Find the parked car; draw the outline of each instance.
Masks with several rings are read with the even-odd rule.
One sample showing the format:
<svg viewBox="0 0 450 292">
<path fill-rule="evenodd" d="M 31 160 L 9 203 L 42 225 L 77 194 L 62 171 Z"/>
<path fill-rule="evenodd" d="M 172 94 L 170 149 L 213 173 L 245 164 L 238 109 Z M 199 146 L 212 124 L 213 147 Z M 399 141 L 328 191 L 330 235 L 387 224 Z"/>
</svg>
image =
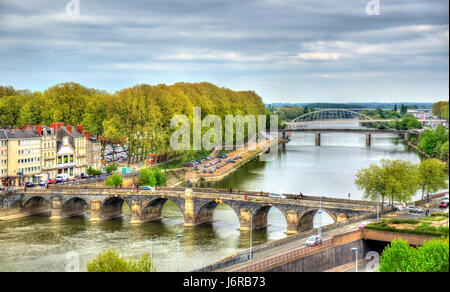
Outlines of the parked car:
<svg viewBox="0 0 450 292">
<path fill-rule="evenodd" d="M 223 154 L 218 157 L 223 159 L 228 157 L 228 155 L 227 154 Z"/>
<path fill-rule="evenodd" d="M 194 168 L 196 171 L 200 170 L 200 166 L 196 165 L 198 166 L 194 166 L 196 167 Z"/>
<path fill-rule="evenodd" d="M 25 186 L 31 188 L 29 187 L 34 187 L 35 185 L 35 183 L 33 182 L 27 182 Z"/>
<path fill-rule="evenodd" d="M 203 173 L 206 174 L 207 172 L 206 168 L 205 170 L 204 168 Z"/>
<path fill-rule="evenodd" d="M 441 208 L 448 208 L 449 206 L 449 202 L 447 201 L 442 201 L 439 206 Z"/>
<path fill-rule="evenodd" d="M 191 167 L 195 166 L 191 163 L 188 163 L 184 164 L 184 167 Z"/>
<path fill-rule="evenodd" d="M 91 177 L 89 175 L 85 173 L 81 173 L 80 178 L 83 179 L 87 179 Z"/>
<path fill-rule="evenodd" d="M 216 169 L 217 168 L 211 168 L 209 171 L 209 173 L 214 173 Z"/>
<path fill-rule="evenodd" d="M 153 187 L 149 186 L 143 186 L 142 185 L 141 190 L 147 190 L 152 191 L 155 189 Z"/>
<path fill-rule="evenodd" d="M 322 243 L 322 241 L 321 237 L 317 235 L 312 235 L 314 236 L 309 237 L 305 243 L 306 243 L 306 246 L 314 246 L 318 245 Z"/>
<path fill-rule="evenodd" d="M 69 181 L 69 176 L 66 174 L 58 174 L 56 177 L 56 182 L 65 182 Z"/>
<path fill-rule="evenodd" d="M 415 213 L 423 213 L 424 211 L 425 210 L 415 207 L 417 206 L 409 205 L 407 208 L 408 212 Z"/>
<path fill-rule="evenodd" d="M 275 198 L 279 198 L 286 199 L 287 197 L 285 195 L 281 194 L 272 193 L 268 195 L 270 196 L 268 197 Z"/>
</svg>

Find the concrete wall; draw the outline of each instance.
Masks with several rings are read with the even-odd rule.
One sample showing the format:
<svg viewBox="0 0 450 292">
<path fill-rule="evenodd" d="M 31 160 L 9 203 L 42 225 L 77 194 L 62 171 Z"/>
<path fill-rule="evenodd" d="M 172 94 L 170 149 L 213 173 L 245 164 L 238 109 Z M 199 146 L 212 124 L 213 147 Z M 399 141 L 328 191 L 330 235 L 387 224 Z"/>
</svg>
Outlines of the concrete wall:
<svg viewBox="0 0 450 292">
<path fill-rule="evenodd" d="M 326 249 L 316 253 L 311 254 L 287 263 L 282 264 L 276 267 L 272 267 L 266 271 L 270 272 L 320 272 L 355 261 L 355 254 L 350 248 L 359 247 L 358 257 L 362 258 L 367 252 L 364 242 L 362 239 L 356 241 Z"/>
</svg>

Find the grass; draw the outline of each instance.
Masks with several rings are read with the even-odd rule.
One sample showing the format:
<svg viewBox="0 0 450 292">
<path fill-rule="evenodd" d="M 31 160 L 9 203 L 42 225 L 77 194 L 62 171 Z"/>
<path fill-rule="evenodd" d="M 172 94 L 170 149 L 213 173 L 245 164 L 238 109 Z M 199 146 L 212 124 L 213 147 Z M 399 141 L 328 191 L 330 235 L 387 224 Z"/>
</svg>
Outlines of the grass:
<svg viewBox="0 0 450 292">
<path fill-rule="evenodd" d="M 447 217 L 441 216 L 432 216 L 430 217 L 421 217 L 420 220 L 427 221 L 429 221 L 436 222 L 445 220 Z"/>
<path fill-rule="evenodd" d="M 449 227 L 445 226 L 432 226 L 430 222 L 421 222 L 418 220 L 408 220 L 394 219 L 392 220 L 383 220 L 380 222 L 368 224 L 365 228 L 372 230 L 385 231 L 402 233 L 424 235 L 441 237 L 444 236 L 448 237 L 449 233 Z M 399 225 L 401 224 L 407 224 L 414 225 L 414 228 L 408 229 L 397 228 L 391 225 Z"/>
</svg>

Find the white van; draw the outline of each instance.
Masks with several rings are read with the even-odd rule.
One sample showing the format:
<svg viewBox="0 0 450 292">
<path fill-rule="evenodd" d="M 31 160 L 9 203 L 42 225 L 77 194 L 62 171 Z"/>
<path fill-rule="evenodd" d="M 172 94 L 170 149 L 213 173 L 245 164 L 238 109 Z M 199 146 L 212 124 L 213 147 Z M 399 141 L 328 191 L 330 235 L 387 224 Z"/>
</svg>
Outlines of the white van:
<svg viewBox="0 0 450 292">
<path fill-rule="evenodd" d="M 59 182 L 65 182 L 69 181 L 69 177 L 68 174 L 58 174 L 56 177 L 56 181 Z"/>
<path fill-rule="evenodd" d="M 282 194 L 271 193 L 270 192 L 269 197 L 274 198 L 279 198 L 284 199 L 288 198 L 286 196 Z"/>
</svg>

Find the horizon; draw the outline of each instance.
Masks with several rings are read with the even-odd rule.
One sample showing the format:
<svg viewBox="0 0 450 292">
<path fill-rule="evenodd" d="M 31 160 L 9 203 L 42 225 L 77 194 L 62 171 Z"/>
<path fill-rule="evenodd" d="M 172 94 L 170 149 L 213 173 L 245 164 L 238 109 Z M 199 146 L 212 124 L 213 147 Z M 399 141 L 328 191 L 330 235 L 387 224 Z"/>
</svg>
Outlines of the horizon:
<svg viewBox="0 0 450 292">
<path fill-rule="evenodd" d="M 332 0 L 315 1 L 274 0 L 229 1 L 207 0 L 191 3 L 179 0 L 137 0 L 108 2 L 79 0 L 26 0 L 22 1 L 4 0 L 0 4 L 0 83 L 19 88 L 42 91 L 55 84 L 71 80 L 91 88 L 100 88 L 111 93 L 134 84 L 172 84 L 178 82 L 208 82 L 237 91 L 253 90 L 267 103 L 287 102 L 291 103 L 396 101 L 401 102 L 432 102 L 449 99 L 449 3 L 445 0 L 380 1 L 379 15 L 367 13 L 366 6 L 371 0 L 342 0 L 337 7 Z M 78 16 L 66 10 L 66 5 L 75 1 L 80 4 Z"/>
</svg>

